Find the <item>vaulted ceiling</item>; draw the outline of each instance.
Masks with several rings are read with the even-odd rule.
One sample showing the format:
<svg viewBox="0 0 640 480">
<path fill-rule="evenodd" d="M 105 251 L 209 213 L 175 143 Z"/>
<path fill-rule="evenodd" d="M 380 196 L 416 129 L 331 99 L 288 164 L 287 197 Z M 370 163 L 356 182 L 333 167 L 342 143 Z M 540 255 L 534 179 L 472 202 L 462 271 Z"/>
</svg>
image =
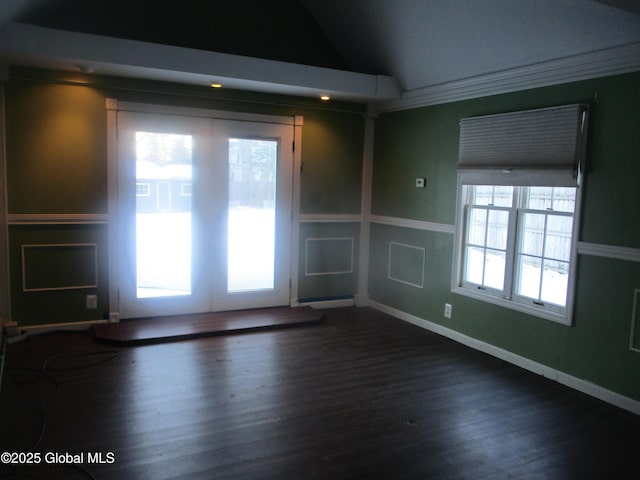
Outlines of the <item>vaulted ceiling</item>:
<svg viewBox="0 0 640 480">
<path fill-rule="evenodd" d="M 305 95 L 331 94 L 339 98 L 369 102 L 395 100 L 445 85 L 462 85 L 472 79 L 518 74 L 580 57 L 583 65 L 595 58 L 600 63 L 611 63 L 609 57 L 633 70 L 640 60 L 635 57 L 640 47 L 640 3 L 636 0 L 248 0 L 193 2 L 164 2 L 138 0 L 4 0 L 0 9 L 0 62 L 76 70 L 202 84 L 218 80 L 233 88 Z"/>
</svg>

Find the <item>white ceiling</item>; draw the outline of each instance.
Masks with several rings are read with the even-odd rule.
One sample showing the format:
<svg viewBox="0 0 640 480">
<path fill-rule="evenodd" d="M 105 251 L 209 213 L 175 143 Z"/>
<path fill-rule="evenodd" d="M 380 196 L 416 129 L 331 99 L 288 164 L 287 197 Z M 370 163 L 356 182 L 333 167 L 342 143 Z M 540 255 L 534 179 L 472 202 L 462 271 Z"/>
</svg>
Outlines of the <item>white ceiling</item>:
<svg viewBox="0 0 640 480">
<path fill-rule="evenodd" d="M 411 90 L 618 46 L 640 41 L 640 15 L 587 0 L 302 0 L 347 62 L 356 70 L 371 70 L 393 75 L 404 92 Z M 639 9 L 640 1 L 634 0 Z"/>
<path fill-rule="evenodd" d="M 46 29 L 11 22 L 28 7 L 51 0 L 2 0 L 0 7 L 0 62 L 48 67 L 78 69 L 82 65 L 99 73 L 125 75 L 190 83 L 204 83 L 217 78 L 232 87 L 254 90 L 305 95 L 331 94 L 338 98 L 369 102 L 394 100 L 418 90 L 498 73 L 507 72 L 595 52 L 602 58 L 611 49 L 623 46 L 640 46 L 640 6 L 637 0 L 301 0 L 316 20 L 326 36 L 351 68 L 352 72 L 154 44 Z"/>
</svg>

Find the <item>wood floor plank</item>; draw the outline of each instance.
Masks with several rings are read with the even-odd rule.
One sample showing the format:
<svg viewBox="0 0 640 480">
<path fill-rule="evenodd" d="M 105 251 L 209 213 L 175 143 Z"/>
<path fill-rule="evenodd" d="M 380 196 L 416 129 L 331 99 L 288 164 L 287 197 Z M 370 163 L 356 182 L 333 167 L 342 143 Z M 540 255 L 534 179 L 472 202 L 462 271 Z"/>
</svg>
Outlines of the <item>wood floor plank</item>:
<svg viewBox="0 0 640 480">
<path fill-rule="evenodd" d="M 640 419 L 632 414 L 424 330 L 369 309 L 328 309 L 324 322 L 313 328 L 279 330 L 140 346 L 116 348 L 95 342 L 88 334 L 45 334 L 9 346 L 0 404 L 0 450 L 29 451 L 41 433 L 40 407 L 45 400 L 46 429 L 38 449 L 42 452 L 115 452 L 115 464 L 82 464 L 97 480 L 124 479 L 182 480 L 205 479 L 507 479 L 571 479 L 634 478 L 640 459 Z M 68 466 L 45 465 L 21 467 L 3 465 L 0 472 L 17 478 L 88 479 L 86 473 Z M 37 376 L 43 364 L 47 366 L 45 375 Z"/>
</svg>

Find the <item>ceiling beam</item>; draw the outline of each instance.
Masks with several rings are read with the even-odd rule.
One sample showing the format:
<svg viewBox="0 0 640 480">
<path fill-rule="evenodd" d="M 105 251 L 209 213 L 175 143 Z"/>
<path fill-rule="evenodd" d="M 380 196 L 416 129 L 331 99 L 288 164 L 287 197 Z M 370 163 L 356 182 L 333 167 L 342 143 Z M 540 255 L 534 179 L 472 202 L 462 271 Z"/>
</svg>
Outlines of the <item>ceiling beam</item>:
<svg viewBox="0 0 640 480">
<path fill-rule="evenodd" d="M 9 23 L 0 30 L 0 61 L 10 64 L 67 70 L 90 71 L 101 74 L 169 81 L 188 84 L 209 85 L 214 81 L 222 83 L 225 87 L 264 92 L 308 96 L 328 95 L 336 99 L 364 102 L 398 99 L 402 93 L 393 78 L 388 76 L 365 74 L 319 67 L 193 49 L 51 29 L 18 23 Z"/>
</svg>

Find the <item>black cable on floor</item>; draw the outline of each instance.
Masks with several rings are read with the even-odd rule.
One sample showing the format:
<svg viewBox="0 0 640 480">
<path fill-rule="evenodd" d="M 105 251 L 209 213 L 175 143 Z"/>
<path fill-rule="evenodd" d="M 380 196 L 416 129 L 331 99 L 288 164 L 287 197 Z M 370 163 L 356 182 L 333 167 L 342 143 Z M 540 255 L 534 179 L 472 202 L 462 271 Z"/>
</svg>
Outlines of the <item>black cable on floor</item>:
<svg viewBox="0 0 640 480">
<path fill-rule="evenodd" d="M 50 400 L 56 396 L 60 391 L 60 385 L 57 379 L 51 372 L 56 372 L 93 367 L 110 361 L 116 358 L 119 354 L 119 350 L 100 350 L 87 352 L 54 354 L 46 358 L 40 368 L 21 368 L 17 369 L 19 373 L 15 373 L 13 377 L 15 382 L 21 385 L 31 385 L 46 377 L 54 386 L 55 391 L 44 399 L 38 408 L 41 418 L 41 427 L 39 437 L 32 447 L 31 451 L 38 450 L 43 440 L 46 431 L 47 421 L 45 409 Z M 94 357 L 105 356 L 106 357 L 95 361 L 56 368 L 51 367 L 50 364 L 62 359 L 82 359 Z M 29 473 L 12 474 L 0 474 L 0 478 L 34 478 L 31 476 L 35 473 L 36 479 L 39 474 L 34 471 Z M 70 464 L 65 466 L 76 469 L 91 480 L 97 480 L 88 470 L 81 466 L 76 464 Z"/>
</svg>

